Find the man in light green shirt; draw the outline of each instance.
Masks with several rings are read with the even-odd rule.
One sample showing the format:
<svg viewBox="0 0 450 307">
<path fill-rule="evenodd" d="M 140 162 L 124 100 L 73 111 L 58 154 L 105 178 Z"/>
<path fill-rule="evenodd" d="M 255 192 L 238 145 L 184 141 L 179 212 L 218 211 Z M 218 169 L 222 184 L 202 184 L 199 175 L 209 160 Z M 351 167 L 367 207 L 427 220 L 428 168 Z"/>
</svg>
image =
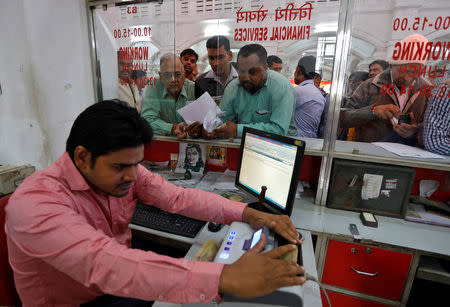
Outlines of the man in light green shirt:
<svg viewBox="0 0 450 307">
<path fill-rule="evenodd" d="M 281 135 L 287 135 L 291 123 L 295 105 L 295 97 L 293 89 L 289 81 L 279 73 L 268 70 L 266 59 L 267 59 L 267 53 L 263 46 L 256 44 L 249 44 L 240 49 L 238 54 L 237 67 L 239 78 L 230 82 L 226 88 L 221 102 L 220 107 L 225 113 L 222 118 L 226 122 L 211 133 L 204 130 L 203 134 L 205 138 L 220 138 L 241 137 L 244 125 L 246 126 Z"/>
<path fill-rule="evenodd" d="M 172 54 L 168 54 L 161 57 L 160 64 L 160 70 L 159 74 L 160 78 L 156 85 L 147 89 L 143 105 L 142 115 L 151 125 L 155 134 L 170 135 L 175 135 L 179 138 L 185 138 L 187 134 L 192 135 L 190 128 L 184 121 L 182 116 L 176 111 L 185 106 L 187 102 L 195 100 L 195 83 L 185 78 L 183 66 L 179 57 Z"/>
</svg>

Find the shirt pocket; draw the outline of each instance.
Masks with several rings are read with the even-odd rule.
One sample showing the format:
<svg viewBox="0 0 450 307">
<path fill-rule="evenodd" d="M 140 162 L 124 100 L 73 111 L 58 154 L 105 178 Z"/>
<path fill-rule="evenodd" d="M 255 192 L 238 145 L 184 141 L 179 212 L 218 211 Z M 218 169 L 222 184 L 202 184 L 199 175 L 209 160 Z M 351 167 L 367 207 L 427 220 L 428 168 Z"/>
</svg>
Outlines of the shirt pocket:
<svg viewBox="0 0 450 307">
<path fill-rule="evenodd" d="M 252 116 L 254 122 L 269 122 L 271 117 L 272 113 L 270 110 L 264 109 L 259 109 L 255 111 Z"/>
</svg>

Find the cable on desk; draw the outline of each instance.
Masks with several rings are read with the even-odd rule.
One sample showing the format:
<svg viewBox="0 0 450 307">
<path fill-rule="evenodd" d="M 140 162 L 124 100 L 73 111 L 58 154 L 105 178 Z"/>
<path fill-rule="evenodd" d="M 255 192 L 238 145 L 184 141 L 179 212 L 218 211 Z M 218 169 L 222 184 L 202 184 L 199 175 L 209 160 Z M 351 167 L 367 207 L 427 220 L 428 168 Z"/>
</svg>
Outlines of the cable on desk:
<svg viewBox="0 0 450 307">
<path fill-rule="evenodd" d="M 316 282 L 319 286 L 320 288 L 323 292 L 325 296 L 329 307 L 331 307 L 332 306 L 330 300 L 326 291 L 323 287 L 321 283 L 313 276 L 308 274 L 309 273 L 305 273 L 306 280 L 308 281 L 308 280 Z"/>
<path fill-rule="evenodd" d="M 326 291 L 323 287 L 321 283 L 318 280 L 318 279 L 311 275 L 307 273 L 305 273 L 305 276 L 307 281 L 309 280 L 315 282 L 319 285 L 320 288 L 323 292 L 327 300 L 328 306 L 330 307 L 332 306 L 330 300 Z M 300 234 L 299 230 L 300 231 L 303 229 L 295 227 L 297 228 L 296 229 Z M 300 239 L 303 241 L 303 238 Z"/>
</svg>

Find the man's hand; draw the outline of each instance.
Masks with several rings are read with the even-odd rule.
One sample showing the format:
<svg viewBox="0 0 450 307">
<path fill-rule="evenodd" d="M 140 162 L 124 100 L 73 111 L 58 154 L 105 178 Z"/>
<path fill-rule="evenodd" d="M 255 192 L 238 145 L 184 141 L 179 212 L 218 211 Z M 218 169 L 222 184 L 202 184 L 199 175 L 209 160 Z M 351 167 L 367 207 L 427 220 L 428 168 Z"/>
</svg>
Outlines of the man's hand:
<svg viewBox="0 0 450 307">
<path fill-rule="evenodd" d="M 202 134 L 202 130 L 203 124 L 198 121 L 197 121 L 187 126 L 187 131 L 188 135 L 192 138 L 199 138 Z"/>
<path fill-rule="evenodd" d="M 409 138 L 413 136 L 418 130 L 419 129 L 415 118 L 413 113 L 411 111 L 410 116 L 411 120 L 411 124 L 408 124 L 404 123 L 395 125 L 393 129 L 402 137 L 405 138 Z"/>
<path fill-rule="evenodd" d="M 233 122 L 227 121 L 229 122 L 226 122 L 217 128 L 213 130 L 213 132 L 217 138 L 235 138 L 237 135 L 237 124 Z"/>
<path fill-rule="evenodd" d="M 301 244 L 301 242 L 298 238 L 298 234 L 295 227 L 290 219 L 287 215 L 279 215 L 271 214 L 263 212 L 247 207 L 243 210 L 242 221 L 248 223 L 252 228 L 257 229 L 265 226 L 272 230 L 294 244 Z"/>
<path fill-rule="evenodd" d="M 209 132 L 204 128 L 202 130 L 202 137 L 205 139 L 215 139 L 216 137 L 214 130 L 211 133 Z"/>
<path fill-rule="evenodd" d="M 264 247 L 266 239 L 263 233 L 259 242 L 252 249 L 248 251 L 238 260 L 234 264 L 224 266 L 220 279 L 219 288 L 219 292 L 226 293 L 245 298 L 256 297 L 270 293 L 281 287 L 291 286 L 305 284 L 306 277 L 296 275 L 305 273 L 304 268 L 293 262 L 278 259 L 298 247 L 294 245 L 286 245 L 273 249 L 267 253 L 261 254 L 260 253 Z"/>
<path fill-rule="evenodd" d="M 381 119 L 389 120 L 394 117 L 398 118 L 401 113 L 400 109 L 396 106 L 391 104 L 387 104 L 385 105 L 378 105 L 374 107 L 373 112 L 374 115 Z"/>
<path fill-rule="evenodd" d="M 177 136 L 178 139 L 181 139 L 186 138 L 187 134 L 187 129 L 186 131 L 187 123 L 183 122 L 184 123 L 174 124 L 174 125 L 172 129 L 172 134 L 176 136 Z"/>
</svg>

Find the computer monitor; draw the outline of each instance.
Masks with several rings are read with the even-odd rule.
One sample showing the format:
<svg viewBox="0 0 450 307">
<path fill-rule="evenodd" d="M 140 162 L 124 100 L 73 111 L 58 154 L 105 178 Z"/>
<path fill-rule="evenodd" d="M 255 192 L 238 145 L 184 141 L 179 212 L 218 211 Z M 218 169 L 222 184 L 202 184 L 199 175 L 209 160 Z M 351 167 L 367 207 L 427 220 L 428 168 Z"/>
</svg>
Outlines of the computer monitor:
<svg viewBox="0 0 450 307">
<path fill-rule="evenodd" d="M 262 185 L 267 187 L 265 195 L 265 206 L 275 213 L 291 215 L 296 192 L 305 146 L 305 142 L 300 140 L 274 134 L 252 128 L 244 127 L 241 142 L 239 160 L 235 183 L 237 187 L 239 187 L 253 195 L 259 197 Z"/>
</svg>

